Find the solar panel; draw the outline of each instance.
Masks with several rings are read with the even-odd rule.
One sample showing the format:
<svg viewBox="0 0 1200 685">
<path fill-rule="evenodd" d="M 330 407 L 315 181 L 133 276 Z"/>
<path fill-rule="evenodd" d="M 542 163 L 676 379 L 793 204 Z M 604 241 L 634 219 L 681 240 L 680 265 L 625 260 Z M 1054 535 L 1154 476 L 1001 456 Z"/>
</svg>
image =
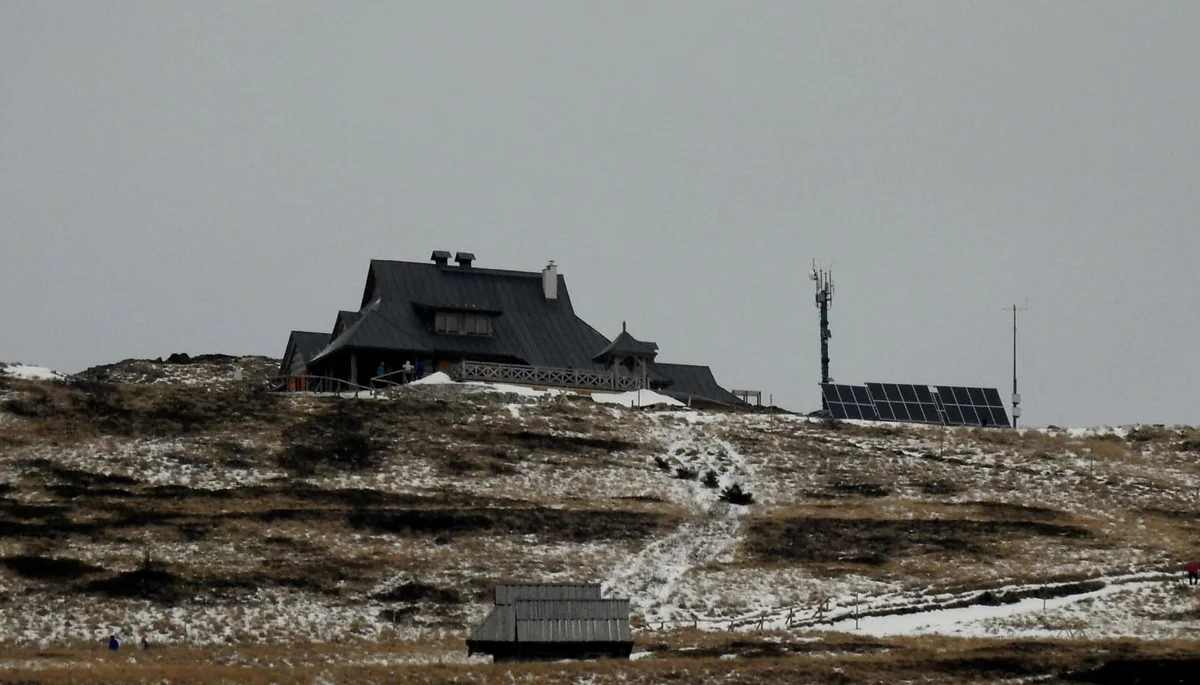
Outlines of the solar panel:
<svg viewBox="0 0 1200 685">
<path fill-rule="evenodd" d="M 949 386 L 937 386 L 937 399 L 945 414 L 947 425 L 1011 426 L 1010 422 L 998 391 L 993 388 Z"/>
<path fill-rule="evenodd" d="M 865 386 L 881 420 L 941 424 L 943 420 L 928 386 L 907 384 L 879 383 L 869 383 Z"/>
<path fill-rule="evenodd" d="M 838 419 L 880 420 L 866 387 L 832 384 L 821 384 L 823 397 L 832 417 Z"/>
<path fill-rule="evenodd" d="M 956 386 L 936 386 L 936 393 L 928 385 L 884 383 L 868 383 L 864 386 L 821 384 L 822 394 L 831 416 L 836 419 L 850 419 L 974 426 L 1011 426 L 998 390 L 991 388 Z"/>
</svg>

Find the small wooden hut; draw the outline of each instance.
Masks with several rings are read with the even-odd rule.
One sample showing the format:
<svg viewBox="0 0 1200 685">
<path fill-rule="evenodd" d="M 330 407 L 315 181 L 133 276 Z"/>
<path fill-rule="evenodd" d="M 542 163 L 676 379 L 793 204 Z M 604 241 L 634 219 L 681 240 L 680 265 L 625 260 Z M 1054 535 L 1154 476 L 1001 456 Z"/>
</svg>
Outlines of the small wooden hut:
<svg viewBox="0 0 1200 685">
<path fill-rule="evenodd" d="M 629 621 L 630 604 L 628 599 L 602 599 L 599 584 L 565 583 L 507 583 L 495 586 L 494 607 L 467 640 L 468 654 L 491 654 L 495 662 L 526 660 L 547 660 L 601 658 L 628 658 L 632 651 L 633 643 Z"/>
</svg>

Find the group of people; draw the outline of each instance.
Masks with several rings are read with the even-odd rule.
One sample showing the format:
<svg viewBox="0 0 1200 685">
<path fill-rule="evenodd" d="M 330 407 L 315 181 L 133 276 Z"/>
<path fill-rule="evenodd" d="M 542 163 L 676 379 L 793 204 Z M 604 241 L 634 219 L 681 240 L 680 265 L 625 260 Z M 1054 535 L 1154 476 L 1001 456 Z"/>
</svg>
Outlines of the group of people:
<svg viewBox="0 0 1200 685">
<path fill-rule="evenodd" d="M 120 647 L 120 642 L 114 633 L 108 637 L 108 649 L 111 651 L 118 651 Z M 149 650 L 149 645 L 146 636 L 143 634 L 140 639 L 140 648 L 144 651 Z"/>
<path fill-rule="evenodd" d="M 415 364 L 406 360 L 400 368 L 398 378 L 394 377 L 383 379 L 382 378 L 390 373 L 394 374 L 396 371 L 389 372 L 387 365 L 382 361 L 376 369 L 376 377 L 373 381 L 380 382 L 380 378 L 383 383 L 398 383 L 405 384 L 424 377 L 425 375 L 425 365 L 424 360 L 418 359 Z"/>
</svg>

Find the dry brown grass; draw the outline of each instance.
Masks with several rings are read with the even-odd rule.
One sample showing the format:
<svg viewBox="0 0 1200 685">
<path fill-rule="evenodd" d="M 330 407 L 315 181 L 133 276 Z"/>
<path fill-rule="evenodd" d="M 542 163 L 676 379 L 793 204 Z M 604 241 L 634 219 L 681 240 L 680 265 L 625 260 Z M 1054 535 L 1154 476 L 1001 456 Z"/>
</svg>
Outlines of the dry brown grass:
<svg viewBox="0 0 1200 685">
<path fill-rule="evenodd" d="M 214 400 L 167 388 L 145 387 L 87 399 L 86 389 L 22 384 L 28 417 L 6 415 L 0 426 L 0 449 L 20 462 L 21 478 L 12 482 L 22 502 L 68 507 L 58 519 L 12 508 L 14 530 L 34 530 L 5 544 L 6 555 L 19 548 L 50 556 L 103 547 L 92 560 L 110 573 L 137 567 L 142 544 L 179 556 L 165 562 L 172 573 L 197 587 L 214 580 L 266 584 L 287 581 L 329 596 L 365 591 L 400 572 L 441 588 L 456 588 L 471 602 L 492 578 L 546 573 L 599 578 L 614 562 L 698 514 L 690 504 L 657 497 L 666 478 L 651 462 L 667 445 L 636 437 L 647 419 L 633 412 L 619 419 L 589 403 L 522 404 L 517 421 L 502 406 L 477 407 L 479 400 L 404 396 L 388 403 L 288 397 L 263 403 L 213 392 Z M 780 421 L 751 429 L 718 424 L 697 428 L 698 445 L 712 438 L 726 440 L 754 462 L 759 484 L 777 488 L 772 505 L 756 504 L 743 524 L 753 543 L 755 526 L 781 527 L 815 519 L 834 532 L 828 546 L 879 548 L 882 560 L 773 559 L 741 549 L 732 567 L 834 577 L 847 573 L 966 590 L 985 585 L 996 572 L 1031 581 L 1072 580 L 1115 554 L 1147 564 L 1187 551 L 1200 535 L 1187 497 L 1168 493 L 1171 478 L 1200 471 L 1187 446 L 1197 432 L 1150 428 L 1127 439 L 995 430 L 947 430 L 943 459 L 937 431 L 921 428 L 800 425 Z M 45 682 L 79 681 L 85 672 L 113 682 L 166 679 L 176 682 L 313 682 L 326 674 L 335 681 L 506 682 L 511 678 L 563 683 L 595 674 L 598 680 L 796 682 L 868 682 L 881 679 L 971 683 L 992 676 L 957 664 L 988 650 L 1038 669 L 1048 663 L 1020 655 L 1029 643 L 910 642 L 829 636 L 812 649 L 790 636 L 680 635 L 652 637 L 666 646 L 660 656 L 633 663 L 513 665 L 372 665 L 365 662 L 380 653 L 425 658 L 461 651 L 461 644 L 361 645 L 275 647 L 250 645 L 208 651 L 169 647 L 115 658 L 93 646 L 27 657 L 46 667 L 35 676 Z M 311 482 L 290 478 L 222 493 L 87 479 L 115 465 L 138 477 L 130 449 L 143 449 L 146 437 L 186 435 L 186 464 L 200 468 L 229 463 L 275 470 L 278 456 L 301 437 L 295 428 L 323 429 L 336 408 L 353 418 L 347 431 L 379 442 L 378 461 L 360 470 L 326 462 L 317 465 Z M 67 465 L 48 446 L 73 441 L 102 468 L 81 458 Z M 742 654 L 731 662 L 671 652 L 689 645 Z M 1051 663 L 1064 663 L 1082 652 L 1055 642 Z M 107 525 L 75 532 L 51 529 L 58 521 Z M 432 484 L 395 482 L 407 473 L 432 474 Z M 783 655 L 759 644 L 782 639 L 795 648 Z M 624 478 L 647 487 L 631 491 L 612 485 Z M 713 561 L 702 572 L 730 570 Z M 61 489 L 78 480 L 80 492 Z"/>
<path fill-rule="evenodd" d="M 652 650 L 652 656 L 637 661 L 611 660 L 579 662 L 494 664 L 437 663 L 438 657 L 462 653 L 462 646 L 451 640 L 434 643 L 383 645 L 298 645 L 274 647 L 241 646 L 215 649 L 163 648 L 146 652 L 107 654 L 100 647 L 17 651 L 5 655 L 8 664 L 14 661 L 30 665 L 0 670 L 0 679 L 54 684 L 95 682 L 120 683 L 166 682 L 193 683 L 307 684 L 324 681 L 366 683 L 402 682 L 425 683 L 652 683 L 665 682 L 754 684 L 916 682 L 954 685 L 1023 677 L 1053 683 L 1068 674 L 1092 668 L 1112 659 L 1179 659 L 1200 654 L 1200 643 L 1192 641 L 1131 642 L 1123 641 L 1053 640 L 1023 641 L 958 639 L 940 637 L 879 639 L 833 634 L 809 637 L 786 634 L 732 634 L 679 631 L 639 642 L 639 648 Z M 389 659 L 394 665 L 372 665 L 372 660 Z M 733 660 L 717 659 L 717 655 L 737 655 Z M 404 659 L 427 662 L 403 664 Z"/>
</svg>

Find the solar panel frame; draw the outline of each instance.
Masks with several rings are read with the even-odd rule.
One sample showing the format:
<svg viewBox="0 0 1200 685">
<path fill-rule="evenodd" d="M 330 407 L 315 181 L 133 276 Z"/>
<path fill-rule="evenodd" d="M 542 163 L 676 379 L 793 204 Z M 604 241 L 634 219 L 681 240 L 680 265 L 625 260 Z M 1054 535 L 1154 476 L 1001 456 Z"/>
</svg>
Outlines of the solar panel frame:
<svg viewBox="0 0 1200 685">
<path fill-rule="evenodd" d="M 1011 426 L 998 389 L 963 386 L 936 386 L 871 382 L 864 385 L 821 384 L 822 395 L 833 419 L 844 419 L 968 426 Z"/>
<path fill-rule="evenodd" d="M 988 406 L 995 407 L 1004 407 L 1000 394 L 998 390 L 994 388 L 984 388 L 985 399 Z"/>
<path fill-rule="evenodd" d="M 925 415 L 925 423 L 940 424 L 944 423 L 942 418 L 935 404 L 930 402 L 928 403 L 919 403 L 917 406 L 923 410 Z"/>
<path fill-rule="evenodd" d="M 881 421 L 896 421 L 895 414 L 892 408 L 892 404 L 888 402 L 882 402 L 874 404 L 878 415 Z"/>
<path fill-rule="evenodd" d="M 951 404 L 949 405 L 945 405 L 946 423 L 948 425 L 965 425 L 964 419 L 961 411 L 959 405 L 955 404 Z"/>
<path fill-rule="evenodd" d="M 1012 427 L 1012 424 L 1009 418 L 1006 410 L 1002 404 L 991 407 L 993 418 L 996 426 L 1001 427 Z"/>
<path fill-rule="evenodd" d="M 919 385 L 870 382 L 865 385 L 881 420 L 890 420 L 899 422 L 940 424 L 944 422 L 928 386 Z"/>
<path fill-rule="evenodd" d="M 856 386 L 833 384 L 821 384 L 822 393 L 832 418 L 838 419 L 869 420 L 875 421 L 879 420 L 876 409 L 865 386 Z"/>
<path fill-rule="evenodd" d="M 945 422 L 949 425 L 964 425 L 988 427 L 1012 427 L 998 390 L 994 388 L 955 386 L 936 386 L 939 403 L 946 415 Z"/>
<path fill-rule="evenodd" d="M 865 386 L 851 386 L 854 394 L 855 403 L 862 405 L 873 405 L 872 400 Z"/>
</svg>

